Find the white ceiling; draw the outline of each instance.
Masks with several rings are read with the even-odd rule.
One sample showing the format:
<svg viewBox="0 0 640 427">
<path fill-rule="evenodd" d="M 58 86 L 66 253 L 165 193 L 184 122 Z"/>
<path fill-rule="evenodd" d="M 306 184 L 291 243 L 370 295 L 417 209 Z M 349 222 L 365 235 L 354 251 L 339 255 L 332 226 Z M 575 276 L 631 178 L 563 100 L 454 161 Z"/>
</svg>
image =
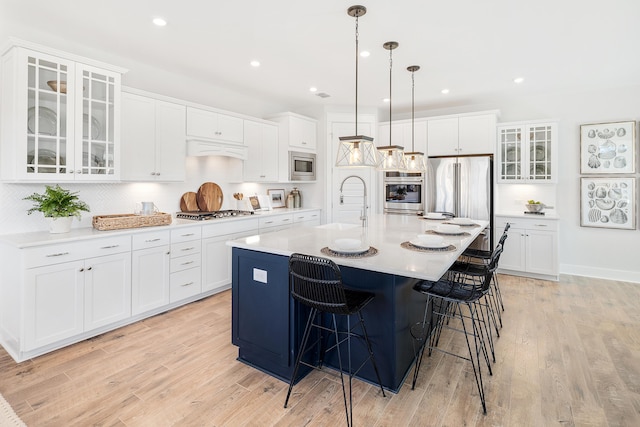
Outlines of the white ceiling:
<svg viewBox="0 0 640 427">
<path fill-rule="evenodd" d="M 389 109 L 381 100 L 389 94 L 389 53 L 381 47 L 385 41 L 399 41 L 399 47 L 393 51 L 393 111 L 409 110 L 411 101 L 411 78 L 406 66 L 420 64 L 421 70 L 416 73 L 416 110 L 487 102 L 497 98 L 558 91 L 578 91 L 640 84 L 640 58 L 637 44 L 640 39 L 640 1 L 635 0 L 397 0 L 362 0 L 368 11 L 360 20 L 360 50 L 369 50 L 372 56 L 360 60 L 359 106 Z M 353 105 L 355 100 L 355 19 L 347 15 L 347 8 L 358 2 L 338 0 L 100 0 L 0 0 L 2 13 L 12 22 L 124 57 L 130 58 L 180 74 L 206 80 L 293 107 L 312 104 Z M 155 15 L 165 17 L 169 25 L 160 29 L 150 22 Z M 323 100 L 309 92 L 310 85 L 332 96 Z M 513 78 L 519 76 L 526 78 L 522 85 L 514 85 Z M 263 65 L 257 69 L 248 64 L 254 58 Z M 445 87 L 451 90 L 446 96 L 439 92 Z"/>
</svg>

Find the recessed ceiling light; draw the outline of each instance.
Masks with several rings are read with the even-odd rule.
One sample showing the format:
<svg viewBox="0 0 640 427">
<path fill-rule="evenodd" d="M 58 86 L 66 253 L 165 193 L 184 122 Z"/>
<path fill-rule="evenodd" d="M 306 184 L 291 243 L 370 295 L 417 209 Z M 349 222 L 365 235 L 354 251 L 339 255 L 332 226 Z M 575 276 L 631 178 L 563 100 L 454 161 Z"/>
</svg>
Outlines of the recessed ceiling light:
<svg viewBox="0 0 640 427">
<path fill-rule="evenodd" d="M 370 52 L 368 51 L 362 51 L 360 54 L 360 56 L 364 57 L 368 57 L 370 56 Z"/>
<path fill-rule="evenodd" d="M 523 82 L 524 80 L 524 78 L 522 77 L 518 77 L 513 79 L 514 83 L 519 84 Z"/>
<path fill-rule="evenodd" d="M 164 19 L 160 17 L 155 17 L 152 22 L 157 26 L 158 26 L 162 27 L 167 25 L 167 21 Z"/>
<path fill-rule="evenodd" d="M 311 92 L 316 92 L 318 89 L 315 87 L 310 87 L 309 90 Z"/>
<path fill-rule="evenodd" d="M 254 67 L 258 67 L 260 66 L 260 62 L 256 60 L 252 60 L 250 63 L 250 65 Z"/>
<path fill-rule="evenodd" d="M 442 89 L 441 92 L 443 94 L 447 94 L 451 91 L 450 90 L 445 88 L 446 89 Z"/>
</svg>

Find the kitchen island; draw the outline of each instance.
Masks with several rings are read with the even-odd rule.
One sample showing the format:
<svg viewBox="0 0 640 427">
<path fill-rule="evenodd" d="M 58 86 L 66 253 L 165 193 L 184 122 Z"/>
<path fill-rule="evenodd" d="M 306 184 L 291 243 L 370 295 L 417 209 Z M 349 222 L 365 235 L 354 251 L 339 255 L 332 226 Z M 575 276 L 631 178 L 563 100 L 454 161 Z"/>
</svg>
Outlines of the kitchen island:
<svg viewBox="0 0 640 427">
<path fill-rule="evenodd" d="M 232 266 L 232 295 L 233 299 L 232 342 L 239 347 L 239 360 L 285 381 L 290 381 L 308 310 L 290 297 L 288 278 L 288 257 L 294 252 L 330 258 L 339 265 L 345 285 L 350 288 L 373 292 L 376 296 L 363 312 L 384 387 L 395 392 L 399 390 L 412 365 L 414 353 L 410 327 L 421 320 L 424 308 L 424 297 L 412 289 L 414 284 L 421 280 L 438 280 L 463 251 L 488 225 L 488 221 L 474 221 L 478 226 L 462 227 L 464 235 L 446 236 L 445 240 L 456 248 L 450 251 L 424 252 L 407 249 L 400 245 L 415 238 L 417 234 L 433 229 L 443 221 L 426 220 L 418 216 L 378 215 L 369 218 L 369 226 L 364 228 L 357 224 L 327 224 L 314 227 L 298 228 L 246 237 L 227 242 L 233 247 Z M 378 254 L 367 257 L 327 256 L 321 249 L 330 246 L 339 238 L 355 238 L 376 249 Z M 366 353 L 364 346 L 357 342 L 351 345 L 356 367 Z M 375 375 L 370 364 L 366 364 L 357 377 L 375 384 Z M 325 365 L 338 366 L 333 353 L 325 359 Z"/>
</svg>

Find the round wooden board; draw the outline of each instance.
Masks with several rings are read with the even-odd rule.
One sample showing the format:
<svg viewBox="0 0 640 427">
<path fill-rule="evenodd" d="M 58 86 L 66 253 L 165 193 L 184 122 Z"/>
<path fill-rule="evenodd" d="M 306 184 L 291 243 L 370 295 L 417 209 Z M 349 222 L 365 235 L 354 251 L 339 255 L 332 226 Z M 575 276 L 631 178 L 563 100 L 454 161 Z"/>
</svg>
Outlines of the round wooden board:
<svg viewBox="0 0 640 427">
<path fill-rule="evenodd" d="M 199 210 L 205 212 L 210 212 L 220 210 L 223 200 L 223 194 L 221 188 L 216 184 L 212 182 L 204 182 L 198 190 L 196 199 Z"/>
<path fill-rule="evenodd" d="M 197 194 L 194 192 L 187 192 L 182 195 L 180 202 L 180 210 L 183 212 L 189 212 L 198 211 L 199 209 L 197 202 Z"/>
</svg>

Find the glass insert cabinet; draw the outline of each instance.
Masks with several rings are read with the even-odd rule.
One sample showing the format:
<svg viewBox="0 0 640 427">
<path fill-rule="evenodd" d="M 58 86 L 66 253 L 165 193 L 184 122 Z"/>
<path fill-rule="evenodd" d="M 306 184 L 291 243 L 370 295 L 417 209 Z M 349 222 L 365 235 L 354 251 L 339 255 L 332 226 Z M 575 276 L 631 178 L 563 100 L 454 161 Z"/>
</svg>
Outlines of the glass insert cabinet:
<svg viewBox="0 0 640 427">
<path fill-rule="evenodd" d="M 501 124 L 497 126 L 498 138 L 498 181 L 504 183 L 512 182 L 517 183 L 530 182 L 534 183 L 555 182 L 557 178 L 556 164 L 557 134 L 557 122 L 541 122 L 539 123 L 519 123 Z"/>
<path fill-rule="evenodd" d="M 2 180 L 55 182 L 64 181 L 114 181 L 118 179 L 119 121 L 121 74 L 126 70 L 78 57 L 48 54 L 45 48 L 32 49 L 22 46 L 13 46 L 2 55 L 2 172 Z"/>
</svg>

